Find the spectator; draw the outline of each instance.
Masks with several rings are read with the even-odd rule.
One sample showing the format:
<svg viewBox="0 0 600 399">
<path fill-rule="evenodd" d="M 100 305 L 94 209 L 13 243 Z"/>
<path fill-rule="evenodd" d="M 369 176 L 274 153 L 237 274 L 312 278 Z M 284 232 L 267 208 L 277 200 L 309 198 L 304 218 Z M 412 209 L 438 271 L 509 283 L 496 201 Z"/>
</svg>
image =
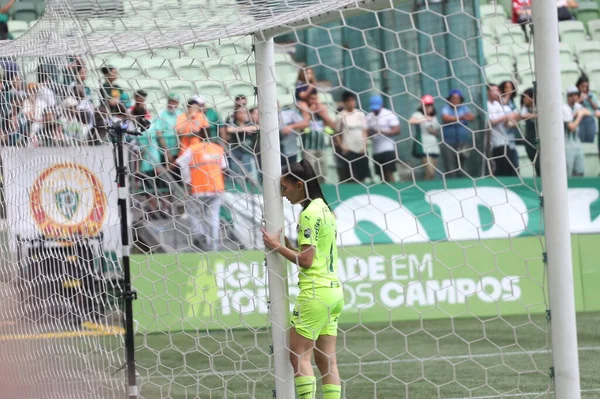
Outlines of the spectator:
<svg viewBox="0 0 600 399">
<path fill-rule="evenodd" d="M 37 133 L 34 143 L 35 146 L 50 147 L 65 145 L 69 143 L 63 131 L 62 126 L 58 120 L 54 108 L 45 108 L 43 112 L 43 121 L 41 129 Z"/>
<path fill-rule="evenodd" d="M 171 171 L 175 171 L 175 176 L 179 175 L 175 161 L 180 151 L 178 137 L 175 128 L 177 124 L 178 117 L 184 112 L 179 108 L 180 100 L 180 96 L 175 93 L 170 93 L 167 98 L 167 107 L 159 113 L 158 118 L 154 119 L 147 133 L 150 138 L 150 142 L 156 142 L 157 146 L 161 153 L 157 157 L 160 162 L 165 164 L 166 168 Z"/>
<path fill-rule="evenodd" d="M 7 23 L 5 22 L 0 22 L 0 40 L 14 40 L 14 37 L 10 34 Z"/>
<path fill-rule="evenodd" d="M 21 109 L 20 99 L 15 99 L 10 108 L 10 114 L 0 120 L 0 134 L 2 138 L 2 143 L 6 145 L 23 147 L 28 145 L 28 132 L 26 120 L 24 118 Z"/>
<path fill-rule="evenodd" d="M 527 41 L 529 41 L 529 36 L 527 30 L 527 25 L 532 22 L 531 15 L 531 0 L 512 0 L 512 22 L 521 26 Z"/>
<path fill-rule="evenodd" d="M 280 141 L 281 163 L 282 167 L 289 167 L 289 165 L 298 161 L 299 146 L 298 141 L 300 137 L 300 133 L 310 126 L 309 120 L 305 119 L 299 111 L 296 105 L 291 107 L 280 109 L 279 115 L 280 135 Z"/>
<path fill-rule="evenodd" d="M 357 98 L 354 93 L 346 91 L 342 96 L 344 108 L 339 114 L 336 123 L 336 131 L 338 132 L 334 137 L 336 144 L 335 148 L 339 149 L 337 156 L 341 158 L 338 170 L 339 178 L 339 182 L 346 182 L 351 179 L 358 182 L 363 182 L 370 177 L 370 173 L 368 159 L 366 155 L 366 141 L 368 137 L 367 127 L 365 114 L 361 111 L 357 109 Z"/>
<path fill-rule="evenodd" d="M 9 0 L 6 5 L 0 6 L 0 22 L 7 23 L 10 17 L 9 13 L 11 8 L 15 4 L 16 0 Z"/>
<path fill-rule="evenodd" d="M 511 143 L 515 145 L 522 143 L 523 140 L 521 132 L 519 129 L 520 113 L 515 102 L 517 92 L 513 82 L 511 81 L 503 81 L 499 87 L 501 95 L 501 104 L 503 105 L 505 114 L 510 115 L 505 124 L 505 131 Z M 515 169 L 518 169 L 519 163 L 518 153 L 515 149 L 510 160 Z"/>
<path fill-rule="evenodd" d="M 395 136 L 400 135 L 400 122 L 398 117 L 390 110 L 383 107 L 384 103 L 383 99 L 380 95 L 375 95 L 370 98 L 370 112 L 367 116 L 367 125 L 368 133 L 372 141 L 372 152 L 375 171 L 380 176 L 382 180 L 388 183 L 392 183 L 395 181 L 394 174 L 396 170 L 397 153 Z"/>
<path fill-rule="evenodd" d="M 137 179 L 136 185 L 142 190 L 142 195 L 148 198 L 144 202 L 145 210 L 144 215 L 152 219 L 158 219 L 160 215 L 158 202 L 159 188 L 166 185 L 160 185 L 164 180 L 158 178 L 162 171 L 160 166 L 162 162 L 162 150 L 158 144 L 154 122 L 147 131 L 143 132 L 137 139 L 137 143 L 139 148 L 139 154 L 138 173 L 134 174 Z"/>
<path fill-rule="evenodd" d="M 494 162 L 493 174 L 496 176 L 517 176 L 516 166 L 513 162 L 513 158 L 518 157 L 516 153 L 515 143 L 509 136 L 507 132 L 507 126 L 510 121 L 514 121 L 515 115 L 511 113 L 506 112 L 504 106 L 501 102 L 501 94 L 498 86 L 494 84 L 489 84 L 487 92 L 488 99 L 487 104 L 488 119 L 491 126 L 491 132 L 490 139 L 492 155 Z"/>
<path fill-rule="evenodd" d="M 250 114 L 246 108 L 241 107 L 233 112 L 230 124 L 226 127 L 228 135 L 227 141 L 228 145 L 230 160 L 230 168 L 235 177 L 241 178 L 244 183 L 249 179 L 253 184 L 258 184 L 258 168 L 255 156 L 256 134 L 258 130 L 258 126 L 251 121 Z"/>
<path fill-rule="evenodd" d="M 473 146 L 473 140 L 472 133 L 467 127 L 469 122 L 475 120 L 475 117 L 468 107 L 464 104 L 464 97 L 461 91 L 455 88 L 449 92 L 447 99 L 448 104 L 441 109 L 443 126 L 442 131 L 441 155 L 444 162 L 446 172 L 445 178 L 454 178 L 464 174 L 463 166 L 468 157 Z"/>
<path fill-rule="evenodd" d="M 93 129 L 95 121 L 95 109 L 91 97 L 87 97 L 85 90 L 85 86 L 77 85 L 72 87 L 72 97 L 78 101 L 77 109 L 80 115 L 81 121 L 87 125 L 89 130 Z"/>
<path fill-rule="evenodd" d="M 203 112 L 200 103 L 202 101 L 194 97 L 188 101 L 186 113 L 183 113 L 178 116 L 176 121 L 175 130 L 179 139 L 180 152 L 184 152 L 189 147 L 193 144 L 199 141 L 199 137 L 205 137 L 208 135 L 203 132 L 209 127 L 208 122 Z"/>
<path fill-rule="evenodd" d="M 199 95 L 195 97 L 200 103 L 202 111 L 206 118 L 209 125 L 208 130 L 208 137 L 210 141 L 222 145 L 222 140 L 224 133 L 224 127 L 220 119 L 218 112 L 213 108 L 208 108 L 205 101 L 204 97 Z"/>
<path fill-rule="evenodd" d="M 590 84 L 586 75 L 582 75 L 577 81 L 576 85 L 580 92 L 580 96 L 579 103 L 584 107 L 590 111 L 590 115 L 583 118 L 579 127 L 579 135 L 581 142 L 589 143 L 593 143 L 597 132 L 595 117 L 600 119 L 600 110 L 598 106 L 598 102 L 595 94 L 590 92 Z"/>
<path fill-rule="evenodd" d="M 583 118 L 590 115 L 590 111 L 582 106 L 579 102 L 580 94 L 579 90 L 575 85 L 567 89 L 567 103 L 563 105 L 563 118 L 565 129 L 565 149 L 567 165 L 567 177 L 578 176 L 583 176 L 585 171 L 584 160 L 583 153 L 578 133 L 579 126 Z"/>
<path fill-rule="evenodd" d="M 300 107 L 305 108 L 310 96 L 314 94 L 318 94 L 315 84 L 316 82 L 314 72 L 312 68 L 299 69 L 298 79 L 296 84 L 295 95 L 296 102 Z"/>
<path fill-rule="evenodd" d="M 82 120 L 80 115 L 81 113 L 78 109 L 78 100 L 73 97 L 69 97 L 62 101 L 63 112 L 59 120 L 62 131 L 68 144 L 73 145 L 78 145 L 86 144 L 88 140 L 89 127 Z"/>
<path fill-rule="evenodd" d="M 309 121 L 309 126 L 301 137 L 302 141 L 302 147 L 303 159 L 306 159 L 313 167 L 317 174 L 319 182 L 324 182 L 327 171 L 327 156 L 325 149 L 329 140 L 329 134 L 334 132 L 335 126 L 335 121 L 329 116 L 327 106 L 320 103 L 316 91 L 310 94 L 307 98 L 306 107 L 302 106 L 302 102 L 297 104 L 303 113 L 303 117 Z"/>
<path fill-rule="evenodd" d="M 574 18 L 571 12 L 571 9 L 577 9 L 579 6 L 576 0 L 557 0 L 557 4 L 558 20 L 560 21 L 573 20 Z"/>
<path fill-rule="evenodd" d="M 209 251 L 216 250 L 219 237 L 220 223 L 220 211 L 222 204 L 222 193 L 225 189 L 224 176 L 223 172 L 227 166 L 225 154 L 222 146 L 207 141 L 207 129 L 200 130 L 201 139 L 191 144 L 176 161 L 181 171 L 182 178 L 189 187 L 189 191 L 193 198 L 191 206 L 186 208 L 190 211 L 189 216 L 195 221 L 192 225 L 192 245 L 199 249 Z"/>
<path fill-rule="evenodd" d="M 421 105 L 411 117 L 409 121 L 410 125 L 416 125 L 419 133 L 418 143 L 421 150 L 413 154 L 419 156 L 424 167 L 424 180 L 434 180 L 440 154 L 439 137 L 441 128 L 437 118 L 434 103 L 434 98 L 430 95 L 424 95 L 421 100 Z"/>
<path fill-rule="evenodd" d="M 539 142 L 536 129 L 537 115 L 535 108 L 534 92 L 533 88 L 529 88 L 521 95 L 521 117 L 525 122 L 525 149 L 529 159 L 533 163 L 537 175 L 540 176 L 540 167 Z"/>
<path fill-rule="evenodd" d="M 129 109 L 129 113 L 135 118 L 144 118 L 148 120 L 152 119 L 151 115 L 146 105 L 147 92 L 143 90 L 137 90 L 134 94 L 134 103 Z"/>
<path fill-rule="evenodd" d="M 119 78 L 119 74 L 117 69 L 113 66 L 109 65 L 101 68 L 101 72 L 105 78 L 105 80 L 100 90 L 102 98 L 108 111 L 113 112 L 117 111 L 117 103 L 123 103 L 128 109 L 132 105 L 128 95 L 116 82 Z"/>
</svg>

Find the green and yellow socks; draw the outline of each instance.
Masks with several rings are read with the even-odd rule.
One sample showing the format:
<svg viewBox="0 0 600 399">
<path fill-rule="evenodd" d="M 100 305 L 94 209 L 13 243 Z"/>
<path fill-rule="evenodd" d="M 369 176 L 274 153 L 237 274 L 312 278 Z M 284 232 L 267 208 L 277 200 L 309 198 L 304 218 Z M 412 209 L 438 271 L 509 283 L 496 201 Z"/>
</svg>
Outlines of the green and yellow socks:
<svg viewBox="0 0 600 399">
<path fill-rule="evenodd" d="M 296 393 L 297 399 L 315 399 L 316 395 L 316 377 L 312 376 L 299 376 L 295 378 L 295 383 Z"/>
<path fill-rule="evenodd" d="M 316 399 L 316 377 L 312 376 L 300 376 L 295 378 L 295 383 L 296 393 L 297 399 Z M 322 386 L 323 392 L 323 399 L 341 399 L 341 385 L 325 384 Z"/>
<path fill-rule="evenodd" d="M 322 388 L 323 390 L 323 399 L 341 399 L 341 386 L 339 385 L 328 384 L 324 384 Z"/>
</svg>

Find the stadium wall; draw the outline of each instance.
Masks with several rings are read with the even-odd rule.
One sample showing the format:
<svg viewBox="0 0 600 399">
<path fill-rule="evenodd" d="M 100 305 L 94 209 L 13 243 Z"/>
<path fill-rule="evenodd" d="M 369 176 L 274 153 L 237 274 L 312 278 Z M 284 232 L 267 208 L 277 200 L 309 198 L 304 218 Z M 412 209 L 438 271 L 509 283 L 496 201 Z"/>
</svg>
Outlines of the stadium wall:
<svg viewBox="0 0 600 399">
<path fill-rule="evenodd" d="M 450 181 L 445 189 L 438 183 L 391 187 L 378 186 L 367 189 L 357 185 L 326 187 L 326 192 L 338 217 L 341 239 L 344 244 L 340 251 L 339 272 L 346 289 L 346 307 L 341 321 L 345 323 L 402 321 L 415 319 L 497 315 L 500 307 L 504 316 L 545 312 L 543 242 L 539 235 L 543 229 L 539 208 L 540 200 L 536 193 L 534 180 L 504 179 L 500 181 L 487 179 L 478 182 L 476 187 L 465 181 Z M 164 254 L 133 256 L 134 285 L 140 299 L 134 303 L 138 330 L 143 332 L 258 327 L 266 327 L 268 305 L 264 251 L 251 250 L 236 252 Z M 600 181 L 596 179 L 574 179 L 569 182 L 570 209 L 577 311 L 600 310 L 600 269 L 596 261 L 600 256 Z M 384 212 L 389 190 L 394 192 L 396 204 L 401 201 L 404 210 L 396 214 Z M 293 276 L 289 284 L 292 299 L 297 293 L 296 280 Z M 358 221 L 344 228 L 344 215 Z M 496 192 L 495 187 L 509 187 L 504 193 Z"/>
</svg>

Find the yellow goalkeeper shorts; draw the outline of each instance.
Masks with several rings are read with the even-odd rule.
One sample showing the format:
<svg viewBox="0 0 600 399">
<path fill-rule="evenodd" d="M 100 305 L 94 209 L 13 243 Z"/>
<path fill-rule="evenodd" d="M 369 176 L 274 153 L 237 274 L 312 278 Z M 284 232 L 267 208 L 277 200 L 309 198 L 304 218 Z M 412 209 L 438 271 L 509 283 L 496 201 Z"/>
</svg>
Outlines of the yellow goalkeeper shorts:
<svg viewBox="0 0 600 399">
<path fill-rule="evenodd" d="M 292 314 L 291 323 L 299 335 L 311 340 L 315 340 L 322 335 L 326 335 L 337 336 L 338 321 L 344 305 L 344 297 L 343 288 L 340 286 L 335 288 L 313 288 L 300 291 L 297 300 L 295 308 Z"/>
</svg>

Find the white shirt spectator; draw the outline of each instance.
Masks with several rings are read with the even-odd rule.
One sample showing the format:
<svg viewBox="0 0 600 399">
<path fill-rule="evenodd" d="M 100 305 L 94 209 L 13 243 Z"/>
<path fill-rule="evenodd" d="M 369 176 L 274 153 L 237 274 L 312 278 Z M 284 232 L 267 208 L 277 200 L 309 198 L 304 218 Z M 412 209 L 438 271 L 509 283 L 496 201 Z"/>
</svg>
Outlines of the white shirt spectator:
<svg viewBox="0 0 600 399">
<path fill-rule="evenodd" d="M 510 141 L 506 132 L 506 127 L 504 122 L 493 125 L 491 121 L 496 120 L 504 116 L 506 113 L 505 107 L 498 101 L 492 101 L 494 102 L 487 101 L 487 107 L 488 117 L 490 121 L 491 128 L 491 135 L 490 139 L 492 148 L 509 146 L 511 145 Z"/>
<path fill-rule="evenodd" d="M 411 119 L 416 118 L 422 120 L 419 124 L 421 135 L 421 143 L 423 150 L 425 154 L 438 155 L 440 154 L 440 148 L 438 139 L 441 129 L 440 125 L 436 116 L 432 116 L 432 119 L 427 119 L 422 113 L 417 111 L 412 115 Z M 438 136 L 431 134 L 436 132 Z"/>
<path fill-rule="evenodd" d="M 583 108 L 581 104 L 576 102 L 572 109 L 568 104 L 564 104 L 562 110 L 563 117 L 563 121 L 564 123 L 568 123 L 572 122 L 575 118 L 575 113 Z M 577 135 L 579 128 L 577 128 L 577 130 L 573 132 L 576 136 Z"/>
<path fill-rule="evenodd" d="M 373 154 L 378 154 L 388 152 L 396 152 L 396 143 L 392 136 L 388 136 L 381 133 L 390 131 L 391 129 L 400 125 L 400 120 L 390 109 L 382 108 L 377 116 L 372 112 L 367 115 L 367 128 L 372 139 L 372 150 Z"/>
<path fill-rule="evenodd" d="M 362 111 L 355 109 L 352 113 L 345 110 L 341 111 L 336 121 L 336 129 L 341 135 L 343 145 L 350 151 L 357 154 L 365 154 L 365 140 L 363 134 L 364 131 L 367 127 L 365 114 Z"/>
</svg>

